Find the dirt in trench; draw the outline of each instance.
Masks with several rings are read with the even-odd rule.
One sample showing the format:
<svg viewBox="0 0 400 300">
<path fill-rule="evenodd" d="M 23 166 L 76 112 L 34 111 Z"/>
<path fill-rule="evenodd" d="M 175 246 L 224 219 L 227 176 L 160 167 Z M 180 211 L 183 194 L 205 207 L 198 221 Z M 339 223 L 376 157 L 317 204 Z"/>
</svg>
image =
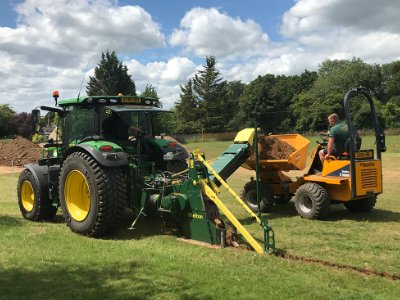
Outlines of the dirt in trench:
<svg viewBox="0 0 400 300">
<path fill-rule="evenodd" d="M 324 266 L 338 269 L 342 269 L 357 272 L 366 275 L 381 277 L 396 281 L 400 279 L 400 274 L 395 273 L 383 272 L 350 265 L 341 264 L 322 260 L 318 259 L 310 258 L 282 253 L 279 252 L 274 255 L 289 260 L 298 261 L 303 263 L 307 263 L 316 264 Z"/>
<path fill-rule="evenodd" d="M 18 137 L 10 142 L 0 142 L 0 166 L 22 166 L 29 163 L 36 162 L 41 156 L 41 147 L 22 137 Z"/>
<path fill-rule="evenodd" d="M 267 135 L 260 135 L 258 140 L 258 144 L 259 160 L 283 160 L 288 159 L 291 154 L 297 150 L 294 147 L 276 137 Z"/>
</svg>

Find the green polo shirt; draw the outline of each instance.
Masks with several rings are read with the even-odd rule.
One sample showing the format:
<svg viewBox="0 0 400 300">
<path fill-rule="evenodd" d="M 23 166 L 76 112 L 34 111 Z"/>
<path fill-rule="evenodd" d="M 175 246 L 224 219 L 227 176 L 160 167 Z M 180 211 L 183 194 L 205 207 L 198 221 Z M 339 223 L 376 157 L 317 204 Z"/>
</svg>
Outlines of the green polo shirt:
<svg viewBox="0 0 400 300">
<path fill-rule="evenodd" d="M 340 122 L 336 124 L 332 126 L 332 127 L 329 131 L 329 137 L 333 137 L 334 139 L 334 145 L 336 150 L 341 151 L 345 151 L 344 146 L 349 137 L 348 127 L 346 123 L 344 122 Z"/>
</svg>

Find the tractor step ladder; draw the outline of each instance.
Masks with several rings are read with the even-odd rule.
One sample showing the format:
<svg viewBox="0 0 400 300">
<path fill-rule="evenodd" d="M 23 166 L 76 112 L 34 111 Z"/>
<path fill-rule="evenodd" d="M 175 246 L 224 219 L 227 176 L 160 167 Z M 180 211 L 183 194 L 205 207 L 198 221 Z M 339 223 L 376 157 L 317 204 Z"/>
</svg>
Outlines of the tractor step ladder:
<svg viewBox="0 0 400 300">
<path fill-rule="evenodd" d="M 245 239 L 256 252 L 261 254 L 265 252 L 270 253 L 275 253 L 275 241 L 273 229 L 269 225 L 266 219 L 258 216 L 253 212 L 251 210 L 229 186 L 218 174 L 202 156 L 202 153 L 198 152 L 194 152 L 197 158 L 207 169 L 214 177 L 212 182 L 207 178 L 200 179 L 199 185 L 205 193 L 217 206 Z M 234 197 L 250 216 L 256 220 L 264 230 L 264 247 L 261 246 L 240 222 L 233 214 L 218 197 L 214 184 L 216 178 L 224 188 Z"/>
</svg>

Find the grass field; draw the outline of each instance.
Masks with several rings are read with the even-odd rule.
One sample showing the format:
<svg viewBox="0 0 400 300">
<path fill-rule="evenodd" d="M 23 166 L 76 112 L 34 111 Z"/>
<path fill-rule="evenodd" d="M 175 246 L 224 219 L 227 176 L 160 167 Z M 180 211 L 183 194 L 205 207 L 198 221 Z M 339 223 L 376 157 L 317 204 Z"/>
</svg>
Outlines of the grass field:
<svg viewBox="0 0 400 300">
<path fill-rule="evenodd" d="M 125 299 L 330 299 L 398 299 L 400 294 L 400 281 L 343 269 L 291 260 L 234 249 L 211 249 L 180 242 L 175 237 L 161 234 L 155 221 L 140 222 L 133 231 L 123 228 L 115 234 L 105 239 L 93 239 L 75 235 L 64 225 L 60 212 L 53 223 L 28 222 L 21 217 L 16 200 L 16 183 L 18 174 L 0 175 L 0 299 L 48 298 L 53 299 L 95 299 L 102 298 Z M 400 274 L 400 208 L 397 186 L 400 176 L 400 137 L 387 137 L 388 152 L 383 153 L 384 177 L 384 193 L 378 197 L 377 209 L 365 214 L 350 214 L 341 206 L 334 206 L 327 221 L 304 220 L 297 216 L 293 202 L 275 207 L 267 216 L 270 224 L 274 228 L 278 250 L 289 254 L 372 270 Z M 189 149 L 199 148 L 205 151 L 208 159 L 217 157 L 231 142 L 213 142 L 209 143 L 195 143 L 187 145 Z M 253 173 L 239 169 L 227 182 L 238 192 Z M 221 197 L 244 223 L 248 223 L 247 215 L 242 212 L 230 197 L 223 192 Z M 258 239 L 262 240 L 262 233 L 258 225 L 250 224 L 246 226 Z M 372 137 L 363 140 L 365 146 L 372 145 Z M 126 222 L 127 228 L 131 220 L 127 217 Z"/>
</svg>

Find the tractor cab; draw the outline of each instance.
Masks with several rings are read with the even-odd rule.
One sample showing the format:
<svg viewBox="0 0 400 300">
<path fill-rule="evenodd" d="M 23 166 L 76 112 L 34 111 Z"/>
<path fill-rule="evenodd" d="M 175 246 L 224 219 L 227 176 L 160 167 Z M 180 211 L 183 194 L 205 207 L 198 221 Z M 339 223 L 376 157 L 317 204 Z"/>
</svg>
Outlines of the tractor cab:
<svg viewBox="0 0 400 300">
<path fill-rule="evenodd" d="M 59 119 L 57 141 L 48 144 L 47 148 L 58 148 L 58 158 L 67 155 L 78 148 L 83 147 L 99 159 L 106 157 L 105 164 L 109 164 L 107 157 L 114 157 L 114 163 L 121 163 L 131 159 L 136 163 L 143 162 L 157 170 L 181 171 L 187 167 L 186 161 L 188 154 L 184 148 L 175 141 L 164 139 L 164 135 L 155 126 L 161 127 L 158 115 L 169 111 L 157 107 L 157 101 L 151 98 L 127 96 L 88 96 L 61 100 L 55 103 L 62 109 L 42 106 L 41 109 L 59 113 Z M 52 159 L 56 163 L 61 163 L 54 158 L 42 161 L 42 164 L 49 164 Z"/>
</svg>

